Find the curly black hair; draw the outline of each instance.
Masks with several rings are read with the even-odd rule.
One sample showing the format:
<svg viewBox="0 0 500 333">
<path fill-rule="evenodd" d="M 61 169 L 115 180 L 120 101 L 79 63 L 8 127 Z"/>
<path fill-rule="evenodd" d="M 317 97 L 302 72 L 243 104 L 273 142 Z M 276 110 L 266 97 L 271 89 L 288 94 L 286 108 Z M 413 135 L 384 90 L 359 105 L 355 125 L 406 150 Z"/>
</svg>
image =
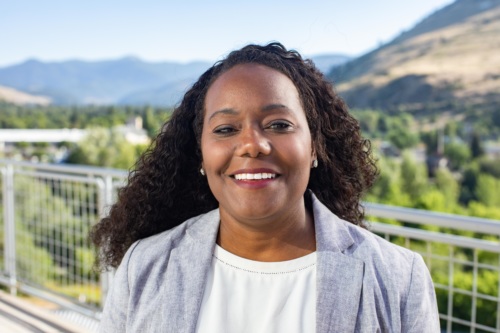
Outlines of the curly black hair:
<svg viewBox="0 0 500 333">
<path fill-rule="evenodd" d="M 310 60 L 304 60 L 298 52 L 287 49 L 279 43 L 271 43 L 265 46 L 248 45 L 231 53 L 206 71 L 187 92 L 146 152 L 142 155 L 129 175 L 128 184 L 119 191 L 117 202 L 112 206 L 108 216 L 103 218 L 91 231 L 91 240 L 100 250 L 99 264 L 104 267 L 117 267 L 133 242 L 175 227 L 187 219 L 217 208 L 218 203 L 209 188 L 206 178 L 200 175 L 199 170 L 202 161 L 200 144 L 204 113 L 204 101 L 208 88 L 220 75 L 238 64 L 254 63 L 270 67 L 286 75 L 296 86 L 305 112 L 319 166 L 311 171 L 308 188 L 336 215 L 352 223 L 363 227 L 364 210 L 361 205 L 361 196 L 373 184 L 378 172 L 372 157 L 370 142 L 362 138 L 359 124 L 349 113 L 346 104 L 334 91 L 332 86 Z"/>
</svg>

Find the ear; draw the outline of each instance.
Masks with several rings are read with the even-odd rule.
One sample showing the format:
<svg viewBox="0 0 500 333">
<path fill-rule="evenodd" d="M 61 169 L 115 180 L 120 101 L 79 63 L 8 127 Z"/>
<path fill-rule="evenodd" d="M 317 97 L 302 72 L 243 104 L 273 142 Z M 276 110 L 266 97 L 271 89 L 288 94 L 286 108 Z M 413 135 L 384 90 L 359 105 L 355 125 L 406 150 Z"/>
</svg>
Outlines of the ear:
<svg viewBox="0 0 500 333">
<path fill-rule="evenodd" d="M 318 164 L 317 156 L 315 151 L 313 149 L 312 153 L 310 167 L 311 165 L 311 169 L 316 168 L 317 168 Z"/>
</svg>

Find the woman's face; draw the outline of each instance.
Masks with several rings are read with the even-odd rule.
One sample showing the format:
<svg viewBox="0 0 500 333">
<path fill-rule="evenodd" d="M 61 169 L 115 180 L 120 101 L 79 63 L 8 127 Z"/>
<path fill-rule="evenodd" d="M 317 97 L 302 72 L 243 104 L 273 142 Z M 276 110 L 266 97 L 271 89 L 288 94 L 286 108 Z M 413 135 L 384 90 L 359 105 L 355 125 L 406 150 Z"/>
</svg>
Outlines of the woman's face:
<svg viewBox="0 0 500 333">
<path fill-rule="evenodd" d="M 302 107 L 298 92 L 292 81 L 285 75 L 269 67 L 256 64 L 243 64 L 235 66 L 217 78 L 209 88 L 206 95 L 204 120 L 201 141 L 203 166 L 212 192 L 219 203 L 221 216 L 229 216 L 237 221 L 248 222 L 267 221 L 279 218 L 304 205 L 303 196 L 308 183 L 313 156 L 311 136 L 304 111 Z"/>
</svg>

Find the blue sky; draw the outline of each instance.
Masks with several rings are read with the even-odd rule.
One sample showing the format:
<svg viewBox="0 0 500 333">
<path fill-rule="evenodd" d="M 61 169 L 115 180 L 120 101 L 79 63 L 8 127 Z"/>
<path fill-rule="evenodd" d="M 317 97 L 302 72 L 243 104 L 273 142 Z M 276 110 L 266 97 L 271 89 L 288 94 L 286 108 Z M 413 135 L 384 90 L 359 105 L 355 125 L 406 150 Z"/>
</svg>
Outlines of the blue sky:
<svg viewBox="0 0 500 333">
<path fill-rule="evenodd" d="M 47 61 L 56 61 L 72 59 L 93 60 L 112 59 L 132 55 L 151 61 L 170 61 L 217 60 L 232 50 L 251 42 L 264 43 L 275 40 L 282 42 L 287 47 L 296 49 L 305 55 L 313 55 L 327 53 L 339 53 L 351 55 L 360 55 L 393 38 L 403 30 L 409 29 L 427 15 L 454 1 L 448 0 L 268 0 L 237 1 L 223 0 L 134 0 L 83 0 L 79 1 L 57 0 L 0 0 L 0 66 L 11 65 L 32 58 Z"/>
</svg>

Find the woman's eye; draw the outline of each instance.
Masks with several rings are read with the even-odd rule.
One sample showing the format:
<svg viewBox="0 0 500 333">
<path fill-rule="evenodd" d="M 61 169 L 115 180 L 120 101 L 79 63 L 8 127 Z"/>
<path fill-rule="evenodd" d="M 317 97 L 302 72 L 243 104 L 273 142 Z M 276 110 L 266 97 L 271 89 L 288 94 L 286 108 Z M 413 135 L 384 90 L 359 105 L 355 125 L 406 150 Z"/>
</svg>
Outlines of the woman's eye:
<svg viewBox="0 0 500 333">
<path fill-rule="evenodd" d="M 227 135 L 231 134 L 236 131 L 236 129 L 230 126 L 222 126 L 215 128 L 213 131 L 213 133 L 223 135 Z"/>
<path fill-rule="evenodd" d="M 292 129 L 292 124 L 282 121 L 277 121 L 279 122 L 274 122 L 269 125 L 268 128 L 274 130 L 283 131 L 287 131 Z"/>
</svg>

